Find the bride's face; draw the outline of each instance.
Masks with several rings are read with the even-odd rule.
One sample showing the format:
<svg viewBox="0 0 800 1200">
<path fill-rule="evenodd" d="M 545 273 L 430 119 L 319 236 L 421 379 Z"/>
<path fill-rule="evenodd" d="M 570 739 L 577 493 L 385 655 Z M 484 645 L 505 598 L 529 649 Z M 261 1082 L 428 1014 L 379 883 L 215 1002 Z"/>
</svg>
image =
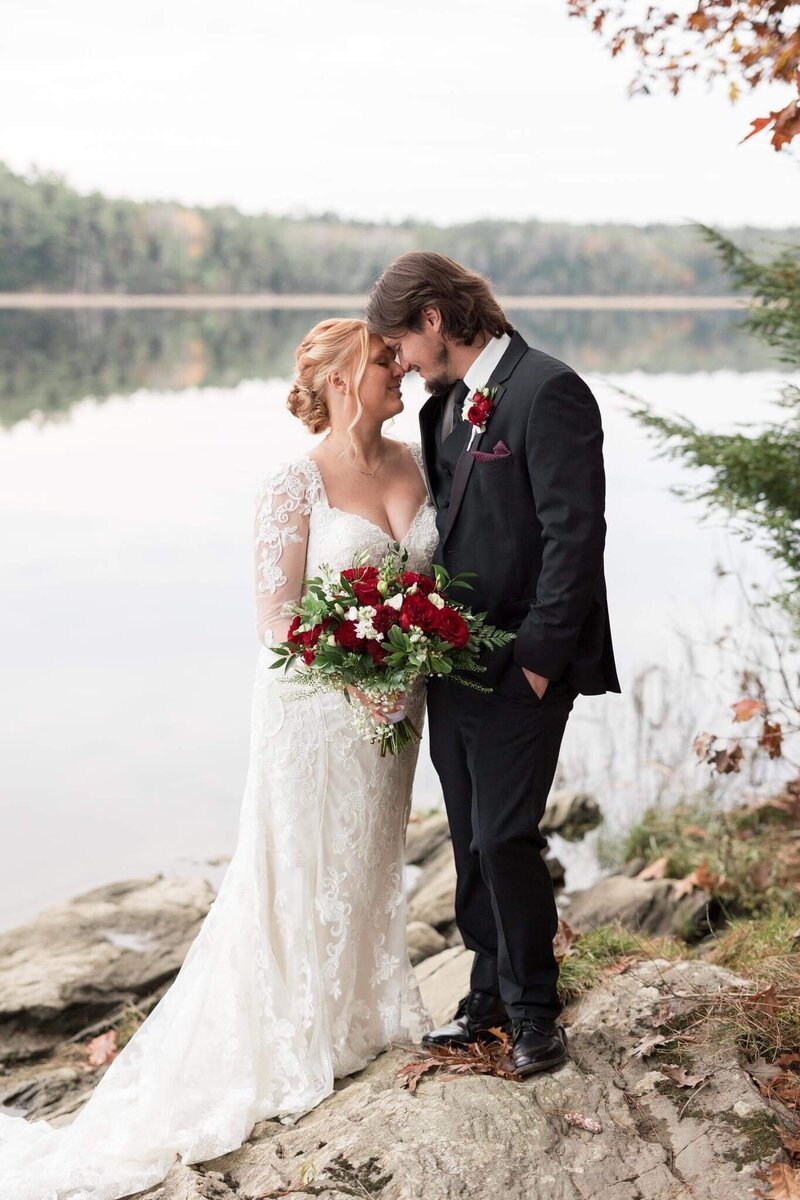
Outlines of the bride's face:
<svg viewBox="0 0 800 1200">
<path fill-rule="evenodd" d="M 395 416 L 403 410 L 404 406 L 401 396 L 401 382 L 405 373 L 403 368 L 396 360 L 392 351 L 378 335 L 371 335 L 369 357 L 359 388 L 364 417 L 380 423 Z"/>
</svg>

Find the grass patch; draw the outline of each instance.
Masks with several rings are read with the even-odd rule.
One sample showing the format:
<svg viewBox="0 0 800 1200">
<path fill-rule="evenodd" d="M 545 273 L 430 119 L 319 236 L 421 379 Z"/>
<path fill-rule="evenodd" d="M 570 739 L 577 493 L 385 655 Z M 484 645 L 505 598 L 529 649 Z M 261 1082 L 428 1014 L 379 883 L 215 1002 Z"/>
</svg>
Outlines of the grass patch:
<svg viewBox="0 0 800 1200">
<path fill-rule="evenodd" d="M 568 1003 L 598 984 L 605 973 L 635 961 L 653 958 L 666 958 L 672 960 L 685 956 L 685 949 L 673 939 L 665 937 L 648 937 L 634 934 L 617 922 L 597 927 L 576 937 L 560 962 L 559 993 L 563 1002 Z"/>
<path fill-rule="evenodd" d="M 615 852 L 623 863 L 638 859 L 649 865 L 663 859 L 663 878 L 684 879 L 697 872 L 702 885 L 719 904 L 726 917 L 753 916 L 779 909 L 800 915 L 800 838 L 795 836 L 800 819 L 800 782 L 787 783 L 783 793 L 752 804 L 724 811 L 703 795 L 671 807 L 650 806 L 626 833 L 604 847 L 606 859 Z"/>
</svg>

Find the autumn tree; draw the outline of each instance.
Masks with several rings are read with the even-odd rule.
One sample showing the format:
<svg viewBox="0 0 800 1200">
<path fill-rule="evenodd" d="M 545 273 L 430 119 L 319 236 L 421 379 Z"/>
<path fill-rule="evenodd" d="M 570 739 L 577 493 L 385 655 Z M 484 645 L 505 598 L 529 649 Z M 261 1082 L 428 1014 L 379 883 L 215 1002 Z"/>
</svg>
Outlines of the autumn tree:
<svg viewBox="0 0 800 1200">
<path fill-rule="evenodd" d="M 699 0 L 680 11 L 621 0 L 567 0 L 570 15 L 590 21 L 593 31 L 604 38 L 613 57 L 629 48 L 639 61 L 628 91 L 647 95 L 662 80 L 677 95 L 683 80 L 692 76 L 725 82 L 732 101 L 761 84 L 781 84 L 800 95 L 800 0 Z M 792 96 L 783 107 L 752 119 L 752 129 L 742 140 L 769 128 L 772 132 L 771 143 L 779 152 L 800 133 L 800 100 Z"/>
</svg>

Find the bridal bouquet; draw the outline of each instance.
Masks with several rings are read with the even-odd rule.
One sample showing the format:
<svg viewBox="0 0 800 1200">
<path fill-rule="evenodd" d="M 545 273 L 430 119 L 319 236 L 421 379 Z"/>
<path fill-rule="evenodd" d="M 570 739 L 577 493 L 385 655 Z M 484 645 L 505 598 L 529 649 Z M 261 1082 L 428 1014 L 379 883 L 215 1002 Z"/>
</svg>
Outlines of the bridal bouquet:
<svg viewBox="0 0 800 1200">
<path fill-rule="evenodd" d="M 342 690 L 350 702 L 347 684 L 363 690 L 373 704 L 388 712 L 397 693 L 406 692 L 415 681 L 432 675 L 447 676 L 486 693 L 492 690 L 458 674 L 486 671 L 477 658 L 482 648 L 504 646 L 516 636 L 486 623 L 486 616 L 452 600 L 447 592 L 454 587 L 470 587 L 465 574 L 452 578 L 444 568 L 434 564 L 432 576 L 406 570 L 408 553 L 387 552 L 379 567 L 365 564 L 366 555 L 356 556 L 353 567 L 337 573 L 322 565 L 322 576 L 304 580 L 305 593 L 301 601 L 284 610 L 293 614 L 286 641 L 271 648 L 277 657 L 272 668 L 296 666 L 293 682 L 311 692 Z M 381 756 L 398 753 L 422 736 L 404 712 L 388 715 L 388 724 L 377 720 L 362 703 L 354 704 L 355 724 L 369 741 L 378 741 Z"/>
</svg>

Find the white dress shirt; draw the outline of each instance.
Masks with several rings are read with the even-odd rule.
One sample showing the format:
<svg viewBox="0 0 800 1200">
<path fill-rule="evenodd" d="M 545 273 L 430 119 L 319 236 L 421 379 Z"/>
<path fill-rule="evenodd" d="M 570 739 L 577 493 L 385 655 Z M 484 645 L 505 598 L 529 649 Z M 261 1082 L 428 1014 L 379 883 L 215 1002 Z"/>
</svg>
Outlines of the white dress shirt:
<svg viewBox="0 0 800 1200">
<path fill-rule="evenodd" d="M 466 400 L 470 400 L 474 392 L 479 388 L 485 386 L 509 345 L 511 340 L 509 333 L 504 333 L 498 337 L 491 337 L 463 377 L 468 389 Z"/>
<path fill-rule="evenodd" d="M 511 341 L 510 335 L 504 332 L 501 336 L 491 336 L 463 377 L 468 389 L 464 402 L 464 406 L 470 405 L 472 396 L 477 389 L 486 385 L 492 373 L 504 354 Z M 453 430 L 454 418 L 452 401 L 449 397 L 444 409 L 442 419 L 442 433 L 445 437 Z"/>
</svg>

